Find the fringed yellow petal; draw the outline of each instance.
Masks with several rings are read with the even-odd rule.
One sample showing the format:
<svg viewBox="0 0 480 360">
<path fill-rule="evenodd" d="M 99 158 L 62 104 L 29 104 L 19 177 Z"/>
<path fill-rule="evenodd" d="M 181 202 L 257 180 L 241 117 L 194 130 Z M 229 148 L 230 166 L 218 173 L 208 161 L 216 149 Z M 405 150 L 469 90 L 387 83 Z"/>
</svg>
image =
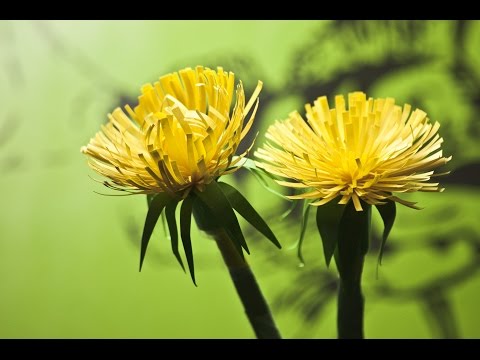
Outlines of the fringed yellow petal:
<svg viewBox="0 0 480 360">
<path fill-rule="evenodd" d="M 276 180 L 280 185 L 295 188 L 312 188 L 310 192 L 289 197 L 297 199 L 312 199 L 315 193 L 318 199 L 310 204 L 318 207 L 337 197 L 341 197 L 338 204 L 347 204 L 351 199 L 357 211 L 362 211 L 361 200 L 373 205 L 384 203 L 387 198 L 413 208 L 417 208 L 414 203 L 400 199 L 392 194 L 418 191 L 439 192 L 443 190 L 438 183 L 430 183 L 430 178 L 441 174 L 434 174 L 434 169 L 449 162 L 451 157 L 444 158 L 440 147 L 443 141 L 438 133 L 439 123 L 430 123 L 425 111 L 417 109 L 411 113 L 411 105 L 397 106 L 393 98 L 377 99 L 367 98 L 364 92 L 356 92 L 348 94 L 348 108 L 344 96 L 335 96 L 335 108 L 330 110 L 326 96 L 320 97 L 312 104 L 305 104 L 305 121 L 297 111 L 290 113 L 286 121 L 277 121 L 269 127 L 266 135 L 267 143 L 255 152 L 257 166 L 274 175 L 286 180 Z"/>
<path fill-rule="evenodd" d="M 108 115 L 109 121 L 81 151 L 90 157 L 89 164 L 94 170 L 110 179 L 104 185 L 116 190 L 144 194 L 160 192 L 181 195 L 195 185 L 200 189 L 223 174 L 236 171 L 238 162 L 244 157 L 251 148 L 233 160 L 234 155 L 240 142 L 250 129 L 254 120 L 258 104 L 258 97 L 263 84 L 260 80 L 246 106 L 243 87 L 240 82 L 235 91 L 235 75 L 219 67 L 215 70 L 198 66 L 194 69 L 186 68 L 178 72 L 165 75 L 153 84 L 147 84 L 142 87 L 137 106 L 132 109 L 129 105 L 125 106 L 125 112 L 118 108 Z M 255 103 L 255 107 L 245 125 L 245 118 Z M 235 96 L 235 105 L 231 111 L 231 105 Z"/>
</svg>

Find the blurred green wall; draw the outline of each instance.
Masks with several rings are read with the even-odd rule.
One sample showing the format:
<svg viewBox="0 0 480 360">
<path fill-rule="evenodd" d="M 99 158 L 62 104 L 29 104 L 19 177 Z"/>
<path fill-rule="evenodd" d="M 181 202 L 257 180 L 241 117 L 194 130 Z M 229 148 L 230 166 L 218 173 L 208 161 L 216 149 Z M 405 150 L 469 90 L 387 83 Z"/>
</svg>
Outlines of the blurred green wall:
<svg viewBox="0 0 480 360">
<path fill-rule="evenodd" d="M 160 226 L 156 229 L 142 273 L 138 272 L 139 241 L 146 208 L 144 196 L 106 197 L 94 193 L 108 191 L 88 177 L 98 178 L 89 168 L 79 150 L 92 137 L 113 107 L 133 102 L 141 85 L 169 71 L 199 64 L 221 66 L 238 74 L 249 92 L 259 78 L 265 83 L 255 130 L 261 132 L 256 142 L 261 145 L 267 125 L 318 96 L 363 89 L 371 96 L 389 96 L 421 108 L 440 123 L 447 156 L 453 154 L 452 175 L 444 181 L 447 191 L 441 194 L 412 194 L 426 209 L 418 211 L 400 208 L 385 259 L 376 278 L 375 240 L 366 269 L 366 337 L 480 337 L 478 302 L 480 291 L 480 238 L 476 201 L 480 200 L 478 174 L 480 124 L 477 119 L 480 95 L 480 23 L 475 21 L 358 22 L 296 21 L 0 21 L 0 156 L 2 213 L 0 219 L 0 337 L 7 338 L 128 338 L 132 337 L 189 338 L 250 338 L 254 337 L 214 243 L 195 231 L 193 236 L 198 288 L 176 263 Z M 271 304 L 284 337 L 335 337 L 335 270 L 325 270 L 319 239 L 312 226 L 306 241 L 306 267 L 299 268 L 294 245 L 300 224 L 295 213 L 280 224 L 279 216 L 289 205 L 268 192 L 246 173 L 230 178 L 271 222 L 285 250 L 277 251 L 242 223 L 253 245 L 249 259 Z M 374 223 L 378 241 L 380 222 L 377 215 Z"/>
</svg>

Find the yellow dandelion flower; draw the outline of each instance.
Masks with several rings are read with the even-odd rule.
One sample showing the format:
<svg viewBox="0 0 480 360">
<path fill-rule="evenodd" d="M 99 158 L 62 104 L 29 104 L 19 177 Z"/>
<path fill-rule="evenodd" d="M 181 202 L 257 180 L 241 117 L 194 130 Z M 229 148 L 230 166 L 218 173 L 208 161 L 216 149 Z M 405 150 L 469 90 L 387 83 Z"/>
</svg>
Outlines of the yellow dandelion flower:
<svg viewBox="0 0 480 360">
<path fill-rule="evenodd" d="M 108 179 L 104 183 L 107 187 L 132 194 L 147 194 L 148 206 L 140 247 L 140 271 L 143 264 L 149 242 L 159 217 L 163 215 L 168 229 L 172 252 L 181 266 L 185 270 L 179 247 L 179 234 L 192 281 L 196 285 L 194 260 L 191 236 L 191 223 L 192 215 L 200 229 L 211 235 L 218 245 L 252 326 L 258 338 L 281 338 L 267 304 L 248 265 L 244 260 L 243 250 L 250 253 L 238 221 L 235 211 L 280 249 L 280 244 L 269 227 L 244 196 L 234 187 L 218 180 L 219 176 L 236 171 L 249 149 L 239 156 L 235 156 L 239 144 L 251 128 L 259 103 L 258 97 L 263 83 L 259 81 L 249 101 L 245 100 L 244 90 L 241 82 L 235 87 L 235 78 L 232 72 L 226 72 L 220 67 L 215 70 L 198 66 L 194 69 L 188 68 L 160 77 L 159 81 L 142 87 L 138 105 L 132 110 L 127 104 L 125 112 L 118 107 L 108 116 L 109 121 L 81 151 L 89 157 L 89 166 Z M 253 107 L 252 113 L 245 123 L 245 119 Z M 179 228 L 177 220 L 177 212 L 179 216 Z"/>
<path fill-rule="evenodd" d="M 434 174 L 434 169 L 448 162 L 452 157 L 443 157 L 441 147 L 443 140 L 438 133 L 440 125 L 436 122 L 432 124 L 424 111 L 417 109 L 411 112 L 411 106 L 406 103 L 403 107 L 396 105 L 393 98 L 367 99 L 366 94 L 362 92 L 349 93 L 347 109 L 343 96 L 335 96 L 335 108 L 330 109 L 326 97 L 319 97 L 312 105 L 306 104 L 306 122 L 298 112 L 291 112 L 287 120 L 271 125 L 267 132 L 267 143 L 254 154 L 259 160 L 256 165 L 270 173 L 289 180 L 276 180 L 281 185 L 297 189 L 308 189 L 303 193 L 288 198 L 314 200 L 310 205 L 319 206 L 339 198 L 338 204 L 346 204 L 352 199 L 356 211 L 362 211 L 361 200 L 371 205 L 379 205 L 391 200 L 416 209 L 415 203 L 398 198 L 392 194 L 419 191 L 444 191 L 437 183 L 428 182 Z"/>
<path fill-rule="evenodd" d="M 246 102 L 242 81 L 235 86 L 235 75 L 219 67 L 215 70 L 198 66 L 194 69 L 188 68 L 160 77 L 159 81 L 142 86 L 138 104 L 133 110 L 127 104 L 125 112 L 118 107 L 108 116 L 109 120 L 81 151 L 88 156 L 90 167 L 109 179 L 103 184 L 112 189 L 133 194 L 147 194 L 148 206 L 140 247 L 140 270 L 143 263 L 149 242 L 159 217 L 164 215 L 170 236 L 172 251 L 183 269 L 183 262 L 178 248 L 179 240 L 176 213 L 177 206 L 181 203 L 179 215 L 180 235 L 191 277 L 195 284 L 193 252 L 190 235 L 192 214 L 201 230 L 217 235 L 223 232 L 243 258 L 243 250 L 250 253 L 247 245 L 234 210 L 235 210 L 267 238 L 280 248 L 278 240 L 263 219 L 237 189 L 226 183 L 218 181 L 220 176 L 236 171 L 252 146 L 239 156 L 235 156 L 238 146 L 251 128 L 259 103 L 258 97 L 263 83 L 259 81 L 250 99 Z"/>
<path fill-rule="evenodd" d="M 215 70 L 199 66 L 194 69 L 188 68 L 163 76 L 153 84 L 147 84 L 142 87 L 138 105 L 132 110 L 129 105 L 125 106 L 126 112 L 118 108 L 108 115 L 109 121 L 81 151 L 89 157 L 89 166 L 111 180 L 103 182 L 106 186 L 117 190 L 143 194 L 167 193 L 172 196 L 183 197 L 194 187 L 200 190 L 215 179 L 224 174 L 236 171 L 238 162 L 245 156 L 246 152 L 234 158 L 235 152 L 252 125 L 258 105 L 258 98 L 262 85 L 260 80 L 250 99 L 246 104 L 244 90 L 241 82 L 235 87 L 235 75 L 231 72 L 226 72 L 220 67 Z M 245 125 L 244 120 L 255 103 L 254 109 Z M 232 110 L 232 102 L 235 96 L 235 104 Z"/>
</svg>

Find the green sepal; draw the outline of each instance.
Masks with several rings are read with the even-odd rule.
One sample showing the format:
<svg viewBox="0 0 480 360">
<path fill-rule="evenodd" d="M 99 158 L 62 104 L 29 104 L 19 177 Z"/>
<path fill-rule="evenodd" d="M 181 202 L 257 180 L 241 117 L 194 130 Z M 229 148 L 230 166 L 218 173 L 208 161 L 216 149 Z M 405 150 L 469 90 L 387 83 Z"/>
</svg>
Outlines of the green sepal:
<svg viewBox="0 0 480 360">
<path fill-rule="evenodd" d="M 260 183 L 266 190 L 275 195 L 285 200 L 292 202 L 293 200 L 285 197 L 285 195 L 273 189 L 268 183 L 264 176 L 265 176 L 273 180 L 275 179 L 271 174 L 256 166 L 254 161 L 251 159 L 245 158 L 242 167 L 248 170 Z"/>
<path fill-rule="evenodd" d="M 173 253 L 185 273 L 185 269 L 178 247 L 178 231 L 175 214 L 178 203 L 177 201 L 172 201 L 166 205 L 165 211 L 165 215 L 168 226 L 169 231 L 171 240 L 171 247 Z"/>
<path fill-rule="evenodd" d="M 158 219 L 166 205 L 171 201 L 172 201 L 172 197 L 165 193 L 158 193 L 151 199 L 144 226 L 141 243 L 140 262 L 139 271 L 141 271 L 147 248 L 152 234 Z"/>
<path fill-rule="evenodd" d="M 280 220 L 285 220 L 288 216 L 292 214 L 298 205 L 299 201 L 292 201 L 288 207 L 288 209 L 282 213 L 279 217 L 280 217 Z"/>
<path fill-rule="evenodd" d="M 330 263 L 338 242 L 338 237 L 340 222 L 345 209 L 345 205 L 336 204 L 333 200 L 328 203 L 317 207 L 316 220 L 317 227 L 322 241 L 324 255 L 327 267 L 329 267 Z"/>
<path fill-rule="evenodd" d="M 281 248 L 281 245 L 270 228 L 261 216 L 257 212 L 249 202 L 237 189 L 230 185 L 226 183 L 222 182 L 218 182 L 218 184 L 230 203 L 233 208 L 246 220 L 257 230 L 261 233 L 275 245 L 279 248 Z"/>
<path fill-rule="evenodd" d="M 234 243 L 238 244 L 237 248 L 243 257 L 241 246 L 249 255 L 250 253 L 236 216 L 227 198 L 216 181 L 213 181 L 204 188 L 204 191 L 194 190 L 195 193 L 203 204 L 206 205 L 222 229 L 223 227 Z"/>
<path fill-rule="evenodd" d="M 146 194 L 147 204 L 148 208 L 149 207 L 152 200 L 157 194 L 158 193 L 153 193 L 155 194 Z"/>
<path fill-rule="evenodd" d="M 165 214 L 165 212 L 162 212 L 160 216 L 161 221 L 162 223 L 162 227 L 165 238 L 166 237 L 168 236 L 167 228 L 167 224 Z M 149 207 L 152 200 L 157 194 L 158 193 L 153 193 L 155 194 L 146 194 L 147 204 L 148 208 Z"/>
<path fill-rule="evenodd" d="M 231 232 L 224 228 L 222 220 L 215 216 L 208 206 L 203 203 L 197 196 L 194 202 L 193 207 L 193 214 L 196 222 L 199 229 L 208 233 L 214 236 L 220 231 L 225 231 L 231 240 Z M 243 259 L 244 259 L 244 255 L 240 243 L 232 240 L 233 244 Z"/>
<path fill-rule="evenodd" d="M 308 223 L 309 214 L 311 206 L 310 207 L 310 202 L 304 200 L 302 216 L 301 228 L 300 235 L 298 243 L 297 251 L 297 255 L 300 261 L 302 266 L 305 264 L 304 259 L 302 253 L 302 248 L 305 234 Z"/>
<path fill-rule="evenodd" d="M 194 261 L 193 257 L 193 253 L 191 241 L 191 223 L 192 211 L 193 203 L 195 199 L 192 193 L 183 200 L 180 211 L 180 232 L 185 254 L 187 261 L 190 273 L 193 283 L 197 286 L 195 278 Z"/>
<path fill-rule="evenodd" d="M 371 205 L 362 201 L 363 211 L 356 211 L 352 200 L 346 204 L 340 223 L 338 233 L 338 241 L 335 253 L 335 259 L 340 276 L 344 282 L 353 283 L 357 283 L 360 279 L 363 267 L 364 257 L 368 250 L 370 237 L 371 215 Z"/>
<path fill-rule="evenodd" d="M 381 265 L 384 249 L 387 239 L 392 228 L 395 220 L 396 214 L 396 203 L 391 200 L 387 200 L 386 204 L 376 205 L 376 207 L 382 218 L 384 225 L 384 229 L 378 259 L 378 264 Z"/>
</svg>

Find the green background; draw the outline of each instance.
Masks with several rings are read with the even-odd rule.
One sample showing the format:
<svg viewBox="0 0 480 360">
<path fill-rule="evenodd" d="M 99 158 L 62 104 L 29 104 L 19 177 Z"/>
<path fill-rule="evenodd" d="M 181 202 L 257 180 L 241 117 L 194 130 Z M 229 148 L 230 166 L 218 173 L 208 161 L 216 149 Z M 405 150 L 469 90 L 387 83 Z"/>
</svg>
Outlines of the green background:
<svg viewBox="0 0 480 360">
<path fill-rule="evenodd" d="M 86 160 L 79 150 L 92 137 L 113 107 L 133 101 L 142 83 L 154 81 L 164 73 L 199 64 L 221 66 L 236 73 L 250 93 L 259 78 L 265 82 L 260 104 L 262 110 L 256 120 L 257 144 L 261 144 L 267 125 L 319 96 L 363 90 L 372 96 L 391 96 L 421 108 L 442 124 L 446 155 L 453 155 L 450 169 L 462 169 L 445 179 L 446 192 L 439 194 L 413 194 L 407 197 L 419 201 L 422 211 L 400 207 L 387 251 L 377 279 L 375 240 L 366 267 L 364 278 L 366 298 L 365 332 L 367 337 L 480 337 L 478 302 L 480 291 L 480 247 L 477 203 L 480 199 L 478 188 L 480 70 L 480 23 L 475 21 L 352 22 L 304 21 L 0 21 L 0 155 L 2 215 L 0 219 L 0 338 L 250 338 L 254 336 L 214 243 L 195 230 L 193 236 L 198 288 L 180 269 L 160 226 L 155 231 L 142 272 L 138 273 L 139 241 L 146 209 L 145 196 L 105 197 L 93 192 L 109 192 L 88 177 L 99 178 L 86 166 Z M 335 338 L 335 268 L 326 271 L 321 246 L 312 222 L 305 244 L 306 267 L 299 267 L 294 244 L 299 231 L 298 212 L 279 222 L 279 216 L 289 205 L 268 192 L 247 173 L 223 178 L 237 185 L 256 208 L 269 219 L 284 249 L 280 252 L 242 223 L 253 253 L 248 257 L 285 337 Z M 374 226 L 377 236 L 381 230 L 379 216 L 375 213 Z"/>
</svg>

